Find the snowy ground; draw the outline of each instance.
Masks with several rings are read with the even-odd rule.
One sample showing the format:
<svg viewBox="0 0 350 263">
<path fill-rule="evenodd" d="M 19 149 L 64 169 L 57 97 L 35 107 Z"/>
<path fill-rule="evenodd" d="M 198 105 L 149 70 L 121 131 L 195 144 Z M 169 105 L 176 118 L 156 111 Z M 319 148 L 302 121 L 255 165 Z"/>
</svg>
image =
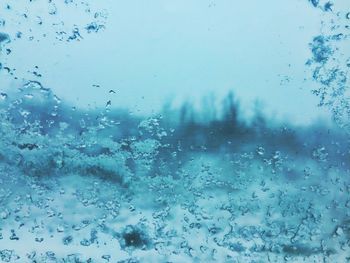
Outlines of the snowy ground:
<svg viewBox="0 0 350 263">
<path fill-rule="evenodd" d="M 221 153 L 213 154 L 193 153 L 193 157 L 178 168 L 178 176 L 135 177 L 127 186 L 97 176 L 73 174 L 37 177 L 29 176 L 6 164 L 1 164 L 0 203 L 0 259 L 4 262 L 341 262 L 350 262 L 350 186 L 349 171 L 328 167 L 319 160 L 275 157 L 281 160 L 268 163 L 262 153 L 244 152 L 235 154 Z"/>
</svg>

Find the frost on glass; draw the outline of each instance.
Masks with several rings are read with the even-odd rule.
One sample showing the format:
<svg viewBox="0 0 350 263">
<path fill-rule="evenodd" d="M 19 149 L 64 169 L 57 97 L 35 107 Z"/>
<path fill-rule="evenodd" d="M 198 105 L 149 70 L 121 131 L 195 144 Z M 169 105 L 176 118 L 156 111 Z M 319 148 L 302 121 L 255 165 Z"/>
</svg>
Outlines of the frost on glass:
<svg viewBox="0 0 350 263">
<path fill-rule="evenodd" d="M 321 34 L 309 40 L 308 74 L 317 84 L 312 91 L 319 99 L 319 106 L 330 110 L 335 121 L 332 125 L 317 123 L 305 127 L 271 120 L 262 113 L 258 104 L 253 115 L 249 120 L 244 117 L 238 100 L 232 92 L 226 95 L 218 111 L 210 97 L 204 100 L 202 109 L 196 109 L 189 101 L 174 109 L 166 104 L 162 110 L 149 116 L 136 115 L 124 110 L 112 108 L 110 99 L 103 108 L 89 109 L 79 108 L 60 98 L 49 88 L 41 84 L 41 69 L 34 65 L 29 71 L 32 78 L 24 78 L 16 73 L 16 65 L 10 58 L 13 51 L 12 44 L 17 41 L 39 41 L 48 37 L 53 44 L 63 42 L 69 46 L 74 41 L 84 41 L 86 34 L 101 33 L 108 25 L 108 10 L 91 7 L 89 1 L 36 1 L 18 1 L 0 2 L 0 43 L 1 51 L 0 70 L 20 83 L 16 88 L 0 87 L 0 261 L 5 262 L 348 262 L 350 258 L 350 164 L 349 132 L 350 106 L 349 80 L 350 56 L 348 52 L 350 17 L 349 10 L 337 10 L 336 3 L 312 0 L 308 3 L 325 17 Z M 61 14 L 67 12 L 82 16 L 85 23 L 75 24 L 74 19 L 64 20 Z"/>
</svg>

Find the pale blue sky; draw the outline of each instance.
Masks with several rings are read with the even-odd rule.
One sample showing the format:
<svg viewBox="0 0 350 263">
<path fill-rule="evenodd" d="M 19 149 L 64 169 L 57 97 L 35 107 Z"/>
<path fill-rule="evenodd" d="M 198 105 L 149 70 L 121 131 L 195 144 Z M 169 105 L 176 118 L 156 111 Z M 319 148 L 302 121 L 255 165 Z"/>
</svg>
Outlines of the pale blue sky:
<svg viewBox="0 0 350 263">
<path fill-rule="evenodd" d="M 17 61 L 18 73 L 38 64 L 44 76 L 41 81 L 45 85 L 52 88 L 57 95 L 80 106 L 93 105 L 102 106 L 110 99 L 114 107 L 128 108 L 134 112 L 149 113 L 158 111 L 166 99 L 172 99 L 178 104 L 187 98 L 196 103 L 204 96 L 210 93 L 216 94 L 218 100 L 231 89 L 242 102 L 243 109 L 249 113 L 255 99 L 260 99 L 265 105 L 267 114 L 299 123 L 307 123 L 321 116 L 327 116 L 325 111 L 316 107 L 318 100 L 310 91 L 315 84 L 310 79 L 312 74 L 304 64 L 310 56 L 308 44 L 314 36 L 320 33 L 322 14 L 319 10 L 312 8 L 306 0 L 281 1 L 277 0 L 264 1 L 258 0 L 243 1 L 221 0 L 217 1 L 189 0 L 168 1 L 162 0 L 140 1 L 101 0 L 94 6 L 108 10 L 108 17 L 105 30 L 96 34 L 85 35 L 83 41 L 71 43 L 59 43 L 51 38 L 39 42 L 17 41 L 11 45 L 15 51 L 9 61 L 13 64 Z M 68 23 L 85 24 L 87 18 L 71 10 L 56 14 Z M 115 90 L 117 94 L 108 94 L 109 89 Z M 100 88 L 93 87 L 92 84 L 100 84 Z"/>
</svg>

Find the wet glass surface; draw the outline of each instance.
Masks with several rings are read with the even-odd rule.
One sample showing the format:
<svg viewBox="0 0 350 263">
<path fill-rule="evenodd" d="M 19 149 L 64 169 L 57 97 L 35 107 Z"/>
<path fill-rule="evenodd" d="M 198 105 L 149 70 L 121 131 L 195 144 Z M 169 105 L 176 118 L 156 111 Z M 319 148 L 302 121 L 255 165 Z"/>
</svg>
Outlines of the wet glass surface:
<svg viewBox="0 0 350 263">
<path fill-rule="evenodd" d="M 0 261 L 7 262 L 350 262 L 350 44 L 350 3 L 346 1 L 301 0 L 289 1 L 190 1 L 32 0 L 28 1 L 0 0 Z"/>
</svg>

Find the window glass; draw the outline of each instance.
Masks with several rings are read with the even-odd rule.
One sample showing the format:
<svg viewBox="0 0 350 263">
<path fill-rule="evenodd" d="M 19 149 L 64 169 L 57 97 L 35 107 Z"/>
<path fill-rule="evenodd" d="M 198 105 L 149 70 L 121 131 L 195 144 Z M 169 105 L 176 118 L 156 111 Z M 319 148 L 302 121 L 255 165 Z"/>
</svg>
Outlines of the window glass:
<svg viewBox="0 0 350 263">
<path fill-rule="evenodd" d="M 287 1 L 171 0 L 99 0 L 1 0 L 0 9 L 0 261 L 9 262 L 348 262 L 350 253 L 350 42 L 350 5 L 348 1 L 302 0 Z"/>
</svg>

